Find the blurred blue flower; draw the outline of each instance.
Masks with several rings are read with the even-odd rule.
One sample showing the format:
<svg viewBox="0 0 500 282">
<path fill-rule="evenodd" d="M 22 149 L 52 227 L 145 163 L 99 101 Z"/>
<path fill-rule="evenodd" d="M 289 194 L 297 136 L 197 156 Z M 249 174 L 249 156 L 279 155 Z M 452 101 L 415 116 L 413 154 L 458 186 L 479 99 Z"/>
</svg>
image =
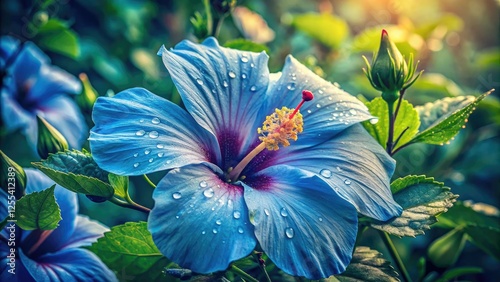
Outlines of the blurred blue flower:
<svg viewBox="0 0 500 282">
<path fill-rule="evenodd" d="M 0 41 L 1 105 L 1 125 L 7 133 L 19 130 L 27 136 L 28 143 L 36 150 L 37 138 L 37 126 L 36 115 L 43 117 L 65 137 L 71 147 L 80 149 L 87 136 L 88 130 L 83 117 L 76 104 L 68 94 L 77 94 L 81 92 L 81 84 L 79 80 L 70 74 L 59 68 L 50 64 L 50 59 L 34 44 L 30 42 L 22 42 L 10 36 L 1 36 Z"/>
<path fill-rule="evenodd" d="M 0 233 L 0 281 L 7 281 L 11 280 L 27 282 L 32 281 L 117 281 L 116 277 L 98 257 L 90 251 L 79 247 L 90 245 L 110 229 L 83 216 L 77 215 L 78 209 L 77 194 L 56 185 L 55 196 L 61 211 L 62 219 L 56 229 L 47 231 L 36 230 L 27 231 L 16 228 L 15 235 L 18 241 L 15 256 L 15 275 L 9 272 L 11 259 L 7 257 L 10 253 L 11 246 L 7 243 L 11 234 L 8 229 L 9 223 Z M 50 188 L 54 182 L 38 170 L 31 169 L 25 169 L 27 180 L 26 194 Z M 0 194 L 0 218 L 6 218 L 8 210 L 7 202 L 7 195 L 2 188 Z"/>
<path fill-rule="evenodd" d="M 91 130 L 90 143 L 94 159 L 104 169 L 121 175 L 138 175 L 168 169 L 167 174 L 158 184 L 153 194 L 155 205 L 147 221 L 155 243 L 165 256 L 184 267 L 200 273 L 208 273 L 226 269 L 231 262 L 249 255 L 259 242 L 260 247 L 279 268 L 290 274 L 316 279 L 344 271 L 350 261 L 357 232 L 357 212 L 383 221 L 401 214 L 401 208 L 393 199 L 388 185 L 396 163 L 363 129 L 359 122 L 372 118 L 363 104 L 352 96 L 320 78 L 292 57 L 288 57 L 281 73 L 270 74 L 267 66 L 268 56 L 264 53 L 244 52 L 221 47 L 215 39 L 209 37 L 201 46 L 185 40 L 169 51 L 163 47 L 159 52 L 182 98 L 186 110 L 141 88 L 128 89 L 111 98 L 99 98 L 93 112 L 95 127 Z M 292 108 L 299 103 L 303 89 L 311 90 L 316 98 L 301 108 L 304 130 L 292 145 L 275 150 L 252 151 L 262 145 L 257 129 L 276 108 Z"/>
</svg>

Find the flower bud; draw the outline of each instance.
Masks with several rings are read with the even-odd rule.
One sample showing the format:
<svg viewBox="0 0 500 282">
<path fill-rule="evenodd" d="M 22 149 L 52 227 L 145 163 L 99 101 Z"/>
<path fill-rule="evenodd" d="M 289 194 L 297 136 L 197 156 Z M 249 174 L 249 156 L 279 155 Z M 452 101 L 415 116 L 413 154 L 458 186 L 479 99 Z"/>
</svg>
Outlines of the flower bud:
<svg viewBox="0 0 500 282">
<path fill-rule="evenodd" d="M 50 153 L 55 153 L 69 149 L 68 148 L 68 142 L 62 134 L 43 118 L 37 115 L 38 131 L 38 138 L 37 149 L 38 153 L 42 159 L 46 159 Z"/>
<path fill-rule="evenodd" d="M 431 244 L 428 250 L 428 256 L 431 262 L 436 266 L 440 268 L 446 268 L 450 266 L 455 264 L 463 249 L 466 241 L 466 237 L 463 229 L 459 227 L 452 230 L 436 240 Z"/>
<path fill-rule="evenodd" d="M 210 33 L 209 28 L 209 24 L 207 18 L 202 15 L 201 13 L 197 12 L 196 11 L 193 17 L 191 17 L 190 21 L 193 27 L 193 32 L 196 38 L 200 40 L 202 40 L 208 37 Z"/>
<path fill-rule="evenodd" d="M 81 94 L 76 96 L 76 101 L 83 111 L 88 112 L 90 112 L 95 102 L 98 97 L 97 91 L 95 90 L 89 80 L 87 75 L 84 73 L 79 74 L 79 78 L 81 81 L 83 86 L 83 90 Z"/>
<path fill-rule="evenodd" d="M 236 5 L 237 0 L 212 0 L 210 1 L 213 8 L 220 16 L 225 16 L 228 14 L 232 12 Z"/>
<path fill-rule="evenodd" d="M 397 99 L 397 92 L 407 88 L 419 77 L 420 73 L 414 77 L 416 66 L 413 65 L 413 55 L 411 55 L 408 64 L 403 56 L 394 43 L 390 39 L 386 30 L 382 30 L 380 46 L 378 51 L 375 55 L 372 64 L 370 65 L 365 57 L 364 58 L 367 65 L 367 70 L 364 70 L 373 87 L 380 91 L 388 93 L 394 93 L 395 97 L 390 97 L 389 99 L 393 100 Z"/>
<path fill-rule="evenodd" d="M 25 172 L 22 167 L 15 162 L 6 155 L 0 150 L 1 173 L 0 178 L 0 186 L 9 196 L 13 195 L 18 199 L 23 195 L 27 180 Z"/>
</svg>

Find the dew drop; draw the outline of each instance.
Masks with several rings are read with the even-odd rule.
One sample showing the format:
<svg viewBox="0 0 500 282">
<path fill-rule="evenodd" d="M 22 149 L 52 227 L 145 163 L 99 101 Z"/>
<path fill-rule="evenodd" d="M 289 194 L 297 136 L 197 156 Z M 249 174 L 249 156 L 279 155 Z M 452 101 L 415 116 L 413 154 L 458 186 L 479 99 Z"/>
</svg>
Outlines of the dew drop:
<svg viewBox="0 0 500 282">
<path fill-rule="evenodd" d="M 243 63 L 247 63 L 249 61 L 248 57 L 244 56 L 243 57 L 242 55 L 241 60 Z"/>
<path fill-rule="evenodd" d="M 158 153 L 157 156 L 159 157 L 163 157 L 164 155 L 164 153 Z"/>
<path fill-rule="evenodd" d="M 257 89 L 255 85 L 254 85 L 250 87 L 250 91 L 254 92 L 255 90 L 256 92 L 256 88 Z"/>
<path fill-rule="evenodd" d="M 204 235 L 206 234 L 206 231 L 202 231 L 201 234 Z"/>
<path fill-rule="evenodd" d="M 137 136 L 144 136 L 146 132 L 143 130 L 139 130 L 135 133 L 136 135 Z"/>
<path fill-rule="evenodd" d="M 241 75 L 242 79 L 246 79 L 247 75 L 244 73 Z"/>
<path fill-rule="evenodd" d="M 234 79 L 235 77 L 236 79 L 236 75 L 233 71 L 229 71 L 228 76 L 229 74 L 229 77 Z"/>
<path fill-rule="evenodd" d="M 156 117 L 154 118 L 153 118 L 151 122 L 154 124 L 159 124 L 160 123 L 160 119 Z"/>
<path fill-rule="evenodd" d="M 296 84 L 292 82 L 293 83 L 289 83 L 287 86 L 287 89 L 291 91 L 295 90 L 296 88 Z"/>
<path fill-rule="evenodd" d="M 152 158 L 151 157 L 148 161 L 150 162 L 148 163 L 151 163 L 155 160 Z"/>
<path fill-rule="evenodd" d="M 307 113 L 311 114 L 309 113 L 313 112 L 311 110 L 307 110 Z"/>
<path fill-rule="evenodd" d="M 139 163 L 135 163 L 133 164 L 134 168 L 137 168 L 139 165 Z"/>
<path fill-rule="evenodd" d="M 154 139 L 158 138 L 159 134 L 157 131 L 152 131 L 149 133 L 149 137 L 153 139 Z"/>
<path fill-rule="evenodd" d="M 176 200 L 181 198 L 182 196 L 180 192 L 176 192 L 172 194 L 172 198 Z"/>
<path fill-rule="evenodd" d="M 321 89 L 317 91 L 320 93 L 318 94 L 323 94 L 324 93 Z"/>
<path fill-rule="evenodd" d="M 242 227 L 238 227 L 238 233 L 243 234 L 244 232 L 243 228 Z"/>
<path fill-rule="evenodd" d="M 356 115 L 357 113 L 355 109 L 350 109 L 349 111 L 352 115 Z"/>
<path fill-rule="evenodd" d="M 241 217 L 241 213 L 239 211 L 235 211 L 233 212 L 233 216 L 235 219 L 239 219 Z"/>
<path fill-rule="evenodd" d="M 332 176 L 332 172 L 330 170 L 326 169 L 322 169 L 320 172 L 320 175 L 326 178 L 330 178 Z"/>
<path fill-rule="evenodd" d="M 268 217 L 270 214 L 269 210 L 265 208 L 264 211 L 264 212 Z"/>
<path fill-rule="evenodd" d="M 316 107 L 319 108 L 322 106 L 320 104 L 316 104 Z"/>
<path fill-rule="evenodd" d="M 217 234 L 218 233 L 217 229 L 213 228 L 215 229 L 212 230 L 213 234 Z"/>
<path fill-rule="evenodd" d="M 322 219 L 324 218 L 320 217 L 317 219 L 321 222 L 324 220 Z"/>
<path fill-rule="evenodd" d="M 226 89 L 228 86 L 228 82 L 224 80 L 223 83 L 223 85 Z"/>
<path fill-rule="evenodd" d="M 348 179 L 345 179 L 344 182 L 346 185 L 350 185 L 351 183 L 352 182 Z"/>
<path fill-rule="evenodd" d="M 159 150 L 160 149 L 164 148 L 164 145 L 160 144 L 156 144 L 158 145 L 156 146 Z"/>
<path fill-rule="evenodd" d="M 336 87 L 340 88 L 340 84 L 337 82 L 335 82 L 332 84 Z"/>
<path fill-rule="evenodd" d="M 286 237 L 291 239 L 292 238 L 294 237 L 294 232 L 293 228 L 290 227 L 285 229 L 285 233 Z"/>
<path fill-rule="evenodd" d="M 336 169 L 340 172 L 343 170 L 341 168 L 337 166 Z"/>
<path fill-rule="evenodd" d="M 203 195 L 207 198 L 212 198 L 214 196 L 214 192 L 212 188 L 208 188 L 210 189 L 206 189 L 203 193 Z"/>
<path fill-rule="evenodd" d="M 151 150 L 150 149 L 146 149 L 144 152 L 145 155 L 147 155 L 151 153 Z"/>
<path fill-rule="evenodd" d="M 208 186 L 207 182 L 205 181 L 201 181 L 199 184 L 200 187 L 204 188 Z"/>
<path fill-rule="evenodd" d="M 256 64 L 252 63 L 249 65 L 253 68 L 256 66 L 254 65 Z"/>
<path fill-rule="evenodd" d="M 283 217 L 287 217 L 288 215 L 288 213 L 286 209 L 284 208 L 282 208 L 280 212 L 280 213 Z"/>
<path fill-rule="evenodd" d="M 379 119 L 377 118 L 373 118 L 368 121 L 372 124 L 374 124 L 378 123 Z"/>
<path fill-rule="evenodd" d="M 144 121 L 144 119 L 140 119 L 140 123 L 143 123 Z"/>
<path fill-rule="evenodd" d="M 219 225 L 223 224 L 222 223 L 222 222 L 219 218 L 217 221 L 216 219 L 216 224 Z"/>
<path fill-rule="evenodd" d="M 138 153 L 136 153 L 132 156 L 137 157 L 138 157 Z"/>
<path fill-rule="evenodd" d="M 205 83 L 200 79 L 198 79 L 196 80 L 199 85 L 203 85 Z"/>
</svg>

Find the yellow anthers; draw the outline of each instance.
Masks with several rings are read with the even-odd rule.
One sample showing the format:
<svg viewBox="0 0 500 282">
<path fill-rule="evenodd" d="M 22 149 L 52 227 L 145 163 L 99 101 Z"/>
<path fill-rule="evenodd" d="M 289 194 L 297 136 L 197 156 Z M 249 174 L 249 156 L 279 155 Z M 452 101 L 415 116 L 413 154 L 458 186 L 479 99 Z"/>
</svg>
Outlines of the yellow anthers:
<svg viewBox="0 0 500 282">
<path fill-rule="evenodd" d="M 276 109 L 274 113 L 266 117 L 262 127 L 258 129 L 258 133 L 262 135 L 258 138 L 266 145 L 267 150 L 279 150 L 279 143 L 286 147 L 290 145 L 289 139 L 296 141 L 298 137 L 296 136 L 303 131 L 303 122 L 302 115 L 297 111 L 293 116 L 294 109 L 289 109 L 285 106 L 280 109 Z"/>
</svg>

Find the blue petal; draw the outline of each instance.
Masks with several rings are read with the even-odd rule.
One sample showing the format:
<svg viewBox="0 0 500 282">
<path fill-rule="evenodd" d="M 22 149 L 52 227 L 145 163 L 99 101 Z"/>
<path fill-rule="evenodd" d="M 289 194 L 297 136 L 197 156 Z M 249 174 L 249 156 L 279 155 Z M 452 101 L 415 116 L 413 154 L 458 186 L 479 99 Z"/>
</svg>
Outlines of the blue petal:
<svg viewBox="0 0 500 282">
<path fill-rule="evenodd" d="M 170 171 L 159 183 L 153 194 L 155 205 L 149 216 L 148 227 L 159 250 L 168 258 L 181 266 L 199 273 L 207 273 L 224 270 L 228 267 L 231 262 L 247 256 L 255 247 L 256 243 L 252 226 L 249 222 L 247 210 L 243 200 L 242 187 L 229 184 L 222 180 L 209 168 L 203 165 L 191 165 Z"/>
<path fill-rule="evenodd" d="M 20 45 L 20 41 L 17 39 L 13 37 L 9 36 L 3 36 L 1 37 L 0 38 L 0 68 L 4 69 L 5 67 L 6 62 L 16 53 L 17 49 Z"/>
<path fill-rule="evenodd" d="M 11 66 L 9 71 L 17 85 L 18 89 L 29 89 L 33 86 L 36 81 L 42 66 L 50 63 L 50 59 L 32 42 L 24 42 L 20 51 Z"/>
<path fill-rule="evenodd" d="M 268 57 L 264 52 L 260 53 L 241 51 L 220 47 L 216 39 L 210 37 L 200 45 L 188 41 L 184 41 L 175 46 L 173 50 L 169 51 L 163 46 L 160 51 L 163 61 L 171 76 L 180 94 L 187 109 L 199 124 L 214 134 L 222 145 L 227 142 L 225 139 L 227 135 L 236 135 L 236 140 L 232 141 L 240 146 L 235 150 L 237 155 L 246 150 L 257 136 L 257 128 L 264 121 L 264 117 L 268 114 L 260 111 L 261 106 L 268 86 L 269 74 L 267 65 Z M 254 139 L 248 137 L 251 133 Z"/>
<path fill-rule="evenodd" d="M 49 65 L 42 65 L 38 74 L 37 73 L 36 81 L 31 88 L 26 98 L 26 102 L 41 103 L 45 100 L 62 94 L 79 94 L 82 89 L 81 82 L 76 77 L 65 71 L 55 66 Z"/>
<path fill-rule="evenodd" d="M 16 248 L 15 259 L 12 260 L 6 256 L 10 255 L 10 248 L 12 247 L 2 243 L 0 246 L 0 281 L 13 281 L 32 282 L 36 282 L 24 266 L 23 262 L 20 259 L 20 253 L 22 253 L 22 248 Z M 15 274 L 9 272 L 9 270 L 14 272 Z M 15 263 L 11 265 L 10 263 Z M 15 268 L 14 270 L 11 268 Z"/>
<path fill-rule="evenodd" d="M 384 221 L 401 214 L 402 208 L 394 201 L 390 188 L 390 180 L 395 168 L 395 162 L 383 149 L 364 129 L 361 125 L 355 125 L 345 130 L 330 140 L 316 146 L 302 149 L 297 149 L 292 146 L 279 150 L 275 158 L 274 163 L 289 165 L 318 175 L 342 196 L 353 203 L 361 214 Z"/>
<path fill-rule="evenodd" d="M 139 175 L 195 163 L 200 163 L 209 161 L 214 162 L 220 158 L 218 147 L 215 138 L 199 126 L 189 114 L 176 105 L 142 88 L 133 88 L 121 92 L 112 98 L 99 97 L 94 107 L 93 116 L 95 126 L 91 131 L 89 140 L 93 156 L 99 166 L 108 171 L 123 175 Z"/>
<path fill-rule="evenodd" d="M 1 110 L 1 117 L 3 125 L 8 133 L 14 131 L 18 129 L 22 129 L 25 133 L 30 124 L 30 122 L 34 121 L 32 113 L 23 108 L 15 98 L 12 92 L 4 86 L 1 90 L 1 96 L 2 102 L 0 106 Z M 36 131 L 33 133 L 36 134 Z"/>
<path fill-rule="evenodd" d="M 59 223 L 58 227 L 52 231 L 50 235 L 37 250 L 36 253 L 39 254 L 56 251 L 62 248 L 70 239 L 75 229 L 77 212 L 78 210 L 78 203 L 76 194 L 56 184 L 55 193 L 55 197 L 61 211 L 61 215 L 62 219 Z M 25 168 L 25 170 L 27 177 L 26 193 L 38 192 L 46 189 L 55 184 L 54 181 L 49 178 L 38 170 Z"/>
<path fill-rule="evenodd" d="M 21 252 L 19 253 L 21 262 L 33 278 L 37 281 L 43 281 L 52 282 L 59 281 L 63 282 L 70 281 L 100 281 L 104 282 L 113 281 L 118 281 L 114 273 L 93 253 L 86 249 L 72 248 L 53 253 L 49 253 L 37 258 L 35 262 Z"/>
<path fill-rule="evenodd" d="M 109 231 L 109 228 L 103 225 L 98 222 L 91 220 L 87 217 L 78 215 L 76 219 L 76 226 L 70 239 L 66 241 L 64 246 L 62 246 L 63 249 L 79 247 L 84 246 L 88 246 L 97 241 L 97 239 L 103 236 L 103 233 Z"/>
<path fill-rule="evenodd" d="M 265 104 L 262 111 L 267 112 L 269 114 L 273 112 L 275 108 L 280 108 L 283 106 L 290 108 L 295 108 L 302 99 L 302 90 L 309 90 L 313 92 L 314 98 L 312 101 L 304 103 L 300 110 L 303 116 L 304 126 L 304 131 L 299 136 L 298 141 L 291 143 L 295 146 L 309 146 L 323 141 L 352 125 L 368 119 L 373 118 L 364 104 L 354 97 L 318 76 L 295 59 L 291 55 L 287 57 L 280 79 L 274 83 L 274 86 L 269 88 Z"/>
<path fill-rule="evenodd" d="M 249 210 L 251 221 L 255 228 L 255 235 L 263 250 L 280 269 L 292 275 L 304 276 L 310 279 L 316 279 L 325 278 L 344 271 L 351 259 L 357 232 L 357 213 L 355 208 L 332 190 L 327 184 L 314 174 L 283 165 L 270 167 L 249 180 L 249 185 L 245 184 L 244 198 Z"/>
</svg>

